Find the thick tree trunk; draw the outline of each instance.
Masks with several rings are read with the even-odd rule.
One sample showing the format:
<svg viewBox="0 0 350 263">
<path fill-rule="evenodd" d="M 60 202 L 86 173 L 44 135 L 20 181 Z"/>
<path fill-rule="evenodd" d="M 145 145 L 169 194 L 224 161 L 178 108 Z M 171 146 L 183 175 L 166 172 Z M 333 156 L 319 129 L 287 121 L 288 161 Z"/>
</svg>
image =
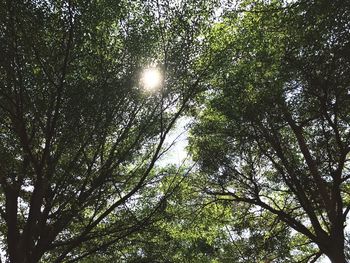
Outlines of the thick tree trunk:
<svg viewBox="0 0 350 263">
<path fill-rule="evenodd" d="M 324 250 L 324 254 L 330 259 L 332 263 L 347 263 L 345 256 L 344 247 L 344 245 L 339 244 L 338 243 L 338 247 L 336 244 L 329 244 L 329 246 L 325 252 Z M 341 243 L 343 244 L 343 242 Z"/>
<path fill-rule="evenodd" d="M 342 217 L 341 219 L 335 220 L 333 221 L 337 222 L 333 224 L 333 228 L 331 231 L 331 235 L 322 236 L 322 238 L 320 235 L 318 242 L 316 242 L 321 252 L 329 258 L 332 263 L 347 263 L 347 261 L 345 255 L 345 240 Z"/>
<path fill-rule="evenodd" d="M 44 254 L 36 249 L 32 249 L 30 252 L 27 248 L 26 252 L 23 248 L 18 247 L 17 249 L 10 254 L 10 263 L 38 263 L 43 255 Z"/>
<path fill-rule="evenodd" d="M 337 253 L 327 254 L 328 258 L 330 259 L 332 263 L 344 263 L 348 262 L 346 261 L 344 252 L 341 252 Z"/>
</svg>

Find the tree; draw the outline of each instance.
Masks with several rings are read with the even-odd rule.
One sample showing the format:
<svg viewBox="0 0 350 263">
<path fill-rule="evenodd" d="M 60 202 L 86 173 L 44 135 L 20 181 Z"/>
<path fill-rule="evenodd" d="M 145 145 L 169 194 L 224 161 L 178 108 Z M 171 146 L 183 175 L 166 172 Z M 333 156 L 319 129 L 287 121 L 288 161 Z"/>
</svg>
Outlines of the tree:
<svg viewBox="0 0 350 263">
<path fill-rule="evenodd" d="M 1 242 L 9 262 L 74 262 L 102 250 L 140 230 L 151 223 L 160 206 L 157 199 L 143 209 L 129 208 L 134 204 L 141 190 L 157 183 L 161 175 L 153 171 L 156 162 L 165 150 L 163 146 L 165 138 L 196 92 L 201 75 L 193 75 L 192 64 L 197 57 L 200 43 L 196 37 L 210 9 L 208 4 L 200 13 L 191 1 L 174 5 L 167 1 L 90 1 L 68 0 L 64 1 L 1 1 L 0 6 L 0 48 L 1 52 L 0 73 L 0 154 L 1 158 L 0 173 L 0 220 Z M 156 65 L 164 74 L 161 89 L 152 93 L 143 91 L 139 81 L 142 68 Z"/>
<path fill-rule="evenodd" d="M 350 66 L 349 47 L 350 39 L 348 18 L 350 13 L 350 7 L 347 1 L 316 1 L 265 1 L 241 1 L 234 10 L 227 11 L 221 21 L 214 25 L 209 37 L 212 43 L 199 66 L 208 67 L 208 61 L 214 63 L 209 79 L 212 87 L 200 101 L 205 103 L 205 108 L 199 106 L 197 123 L 192 130 L 192 150 L 194 158 L 200 163 L 201 170 L 206 179 L 205 192 L 218 198 L 222 197 L 252 206 L 252 214 L 261 209 L 309 240 L 311 252 L 305 260 L 313 262 L 324 253 L 333 262 L 346 263 L 345 235 L 344 230 L 350 208 L 349 198 L 350 102 Z"/>
<path fill-rule="evenodd" d="M 159 220 L 143 231 L 128 238 L 127 243 L 116 243 L 103 252 L 83 262 L 109 262 L 118 259 L 118 262 L 160 262 L 187 263 L 205 262 L 209 263 L 248 262 L 263 262 L 270 260 L 277 262 L 298 262 L 296 256 L 290 254 L 291 248 L 288 229 L 274 218 L 270 218 L 268 214 L 262 216 L 257 220 L 246 220 L 253 217 L 249 211 L 243 207 L 233 214 L 231 201 L 227 199 L 220 202 L 214 202 L 198 188 L 198 178 L 192 170 L 187 167 L 165 167 L 162 171 L 166 176 L 162 181 L 162 186 L 152 189 L 157 193 L 161 192 L 161 196 L 165 196 L 162 210 Z M 251 237 L 247 238 L 247 231 L 251 231 Z M 167 189 L 172 189 L 170 193 Z M 151 191 L 147 191 L 148 196 Z"/>
<path fill-rule="evenodd" d="M 213 199 L 201 190 L 201 176 L 197 174 L 195 170 L 190 170 L 186 173 L 179 169 L 175 174 L 179 174 L 178 184 L 167 200 L 167 204 L 164 214 L 164 220 L 158 222 L 157 227 L 158 232 L 153 232 L 152 238 L 147 239 L 151 248 L 148 253 L 157 255 L 158 252 L 162 257 L 154 257 L 163 262 L 186 262 L 190 263 L 201 262 L 215 263 L 242 262 L 264 262 L 271 259 L 277 262 L 296 262 L 290 253 L 292 246 L 289 239 L 290 233 L 286 227 L 270 216 L 261 214 L 257 220 L 252 220 L 254 215 L 247 206 L 233 207 L 230 199 Z M 170 175 L 164 183 L 166 185 L 175 181 Z M 161 244 L 166 244 L 166 248 L 162 248 Z"/>
</svg>

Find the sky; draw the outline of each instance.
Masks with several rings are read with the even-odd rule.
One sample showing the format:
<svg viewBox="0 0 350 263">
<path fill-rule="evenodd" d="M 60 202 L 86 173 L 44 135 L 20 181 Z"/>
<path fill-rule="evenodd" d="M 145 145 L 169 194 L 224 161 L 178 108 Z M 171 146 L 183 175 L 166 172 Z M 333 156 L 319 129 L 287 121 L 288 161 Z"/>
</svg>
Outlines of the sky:
<svg viewBox="0 0 350 263">
<path fill-rule="evenodd" d="M 181 117 L 177 122 L 175 127 L 168 135 L 165 141 L 165 145 L 168 146 L 173 145 L 161 159 L 158 165 L 165 166 L 170 164 L 181 165 L 188 156 L 186 149 L 188 142 L 189 129 L 188 125 L 190 124 L 191 119 L 188 117 Z"/>
</svg>

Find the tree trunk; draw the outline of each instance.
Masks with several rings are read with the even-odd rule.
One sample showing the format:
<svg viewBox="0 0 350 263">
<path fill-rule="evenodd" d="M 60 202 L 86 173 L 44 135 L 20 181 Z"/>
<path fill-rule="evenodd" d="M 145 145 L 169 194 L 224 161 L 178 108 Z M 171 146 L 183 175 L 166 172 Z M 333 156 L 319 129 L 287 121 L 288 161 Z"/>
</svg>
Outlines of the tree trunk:
<svg viewBox="0 0 350 263">
<path fill-rule="evenodd" d="M 328 258 L 330 259 L 332 263 L 347 263 L 347 261 L 346 261 L 344 252 L 340 253 L 327 254 Z"/>
<path fill-rule="evenodd" d="M 339 246 L 340 247 L 330 246 L 328 250 L 324 253 L 330 260 L 333 263 L 347 263 L 347 261 L 345 257 L 344 248 L 345 247 Z"/>
</svg>

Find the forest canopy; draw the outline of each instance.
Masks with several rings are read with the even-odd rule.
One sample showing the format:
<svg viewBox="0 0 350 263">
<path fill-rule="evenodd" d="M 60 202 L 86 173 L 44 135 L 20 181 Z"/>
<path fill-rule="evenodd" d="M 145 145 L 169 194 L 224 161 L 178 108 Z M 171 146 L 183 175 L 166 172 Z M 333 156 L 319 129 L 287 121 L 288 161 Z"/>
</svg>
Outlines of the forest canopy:
<svg viewBox="0 0 350 263">
<path fill-rule="evenodd" d="M 320 262 L 344 263 L 350 260 L 348 222 L 350 203 L 350 2 L 338 0 L 239 0 L 235 1 L 213 0 L 135 0 L 101 0 L 91 1 L 75 0 L 17 1 L 5 0 L 0 2 L 0 252 L 0 262 L 19 263 L 54 262 L 206 262 L 210 263 L 241 262 Z M 169 155 L 177 149 L 174 145 L 181 126 L 186 126 L 187 158 L 178 163 L 169 162 Z"/>
</svg>

